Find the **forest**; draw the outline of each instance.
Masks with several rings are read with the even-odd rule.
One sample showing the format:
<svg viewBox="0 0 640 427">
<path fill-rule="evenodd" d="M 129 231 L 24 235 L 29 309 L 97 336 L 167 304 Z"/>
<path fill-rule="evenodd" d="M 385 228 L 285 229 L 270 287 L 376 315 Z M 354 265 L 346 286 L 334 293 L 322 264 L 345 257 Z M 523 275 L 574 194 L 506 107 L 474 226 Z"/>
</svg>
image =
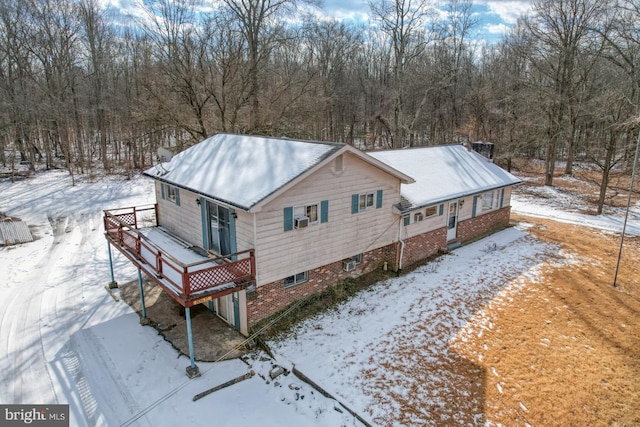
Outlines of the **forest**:
<svg viewBox="0 0 640 427">
<path fill-rule="evenodd" d="M 322 19 L 313 0 L 137 0 L 142 13 L 126 19 L 103 9 L 99 0 L 5 0 L 0 3 L 0 166 L 5 170 L 65 167 L 72 176 L 99 169 L 132 172 L 152 166 L 159 146 L 179 151 L 219 132 L 277 136 L 348 143 L 365 150 L 487 141 L 495 145 L 495 161 L 510 170 L 512 159 L 537 159 L 544 163 L 545 185 L 553 185 L 554 174 L 572 174 L 577 164 L 588 164 L 602 171 L 601 211 L 609 176 L 617 168 L 630 171 L 636 145 L 640 95 L 640 0 L 533 0 L 532 7 L 502 39 L 490 45 L 475 38 L 478 25 L 471 0 L 369 0 L 370 22 L 359 23 Z"/>
</svg>

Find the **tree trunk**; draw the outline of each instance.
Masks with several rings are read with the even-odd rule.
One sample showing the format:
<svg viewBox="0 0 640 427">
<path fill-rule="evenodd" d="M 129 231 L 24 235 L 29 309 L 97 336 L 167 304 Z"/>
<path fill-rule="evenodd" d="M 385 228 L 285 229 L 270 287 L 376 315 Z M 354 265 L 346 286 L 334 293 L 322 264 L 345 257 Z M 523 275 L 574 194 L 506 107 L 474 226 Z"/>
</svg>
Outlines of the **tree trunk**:
<svg viewBox="0 0 640 427">
<path fill-rule="evenodd" d="M 598 202 L 597 207 L 597 215 L 601 215 L 603 211 L 609 180 L 610 171 L 612 167 L 611 165 L 616 146 L 616 136 L 615 132 L 611 132 L 609 138 L 606 148 L 605 158 L 603 166 L 603 171 Z"/>
</svg>

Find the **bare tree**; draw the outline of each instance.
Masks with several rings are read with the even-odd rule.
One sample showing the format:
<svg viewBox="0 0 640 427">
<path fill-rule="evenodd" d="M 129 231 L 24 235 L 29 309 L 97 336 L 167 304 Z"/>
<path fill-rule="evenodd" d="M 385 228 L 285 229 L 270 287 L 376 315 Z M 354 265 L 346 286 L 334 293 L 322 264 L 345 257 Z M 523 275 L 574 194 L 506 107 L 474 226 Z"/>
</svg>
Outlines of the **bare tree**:
<svg viewBox="0 0 640 427">
<path fill-rule="evenodd" d="M 443 64 L 448 68 L 445 74 L 450 76 L 445 87 L 449 105 L 449 127 L 452 133 L 450 138 L 451 142 L 455 139 L 453 133 L 457 131 L 464 120 L 463 103 L 471 86 L 473 78 L 473 52 L 468 43 L 472 31 L 478 21 L 472 13 L 472 2 L 464 0 L 451 0 L 445 5 L 446 18 L 441 24 L 440 36 L 442 40 L 443 50 Z"/>
<path fill-rule="evenodd" d="M 31 141 L 32 112 L 30 107 L 31 91 L 30 77 L 31 73 L 31 59 L 24 30 L 25 26 L 23 18 L 26 14 L 26 6 L 23 2 L 16 0 L 8 0 L 0 4 L 0 136 L 1 163 L 6 166 L 5 149 L 12 153 L 9 160 L 13 171 L 16 160 L 16 153 L 20 153 L 20 159 L 29 163 L 31 170 L 35 170 L 37 148 Z"/>
<path fill-rule="evenodd" d="M 270 50 L 279 40 L 277 28 L 279 27 L 278 19 L 288 13 L 292 13 L 301 0 L 222 0 L 231 14 L 237 21 L 247 44 L 249 61 L 247 70 L 250 82 L 249 96 L 251 106 L 249 131 L 254 131 L 260 129 L 260 121 L 259 117 L 260 109 L 260 65 L 268 57 Z"/>
<path fill-rule="evenodd" d="M 544 96 L 547 103 L 547 139 L 545 163 L 545 185 L 553 185 L 553 180 L 558 148 L 562 142 L 568 141 L 570 153 L 573 149 L 573 130 L 568 136 L 566 132 L 567 117 L 570 110 L 576 108 L 577 103 L 576 90 L 583 78 L 578 71 L 578 59 L 589 50 L 593 50 L 593 45 L 598 43 L 593 30 L 599 17 L 607 11 L 606 1 L 590 0 L 537 0 L 533 6 L 533 14 L 523 21 L 535 47 L 526 53 L 533 67 L 545 77 Z"/>
<path fill-rule="evenodd" d="M 80 12 L 84 29 L 83 43 L 88 56 L 87 61 L 87 73 L 91 88 L 91 97 L 90 108 L 95 117 L 94 130 L 99 143 L 100 158 L 106 171 L 111 170 L 107 148 L 108 135 L 107 124 L 106 86 L 108 81 L 109 68 L 114 59 L 109 49 L 110 45 L 114 43 L 113 35 L 107 24 L 96 0 L 81 0 L 80 5 Z M 93 135 L 93 130 L 88 132 Z"/>
<path fill-rule="evenodd" d="M 191 0 L 180 2 L 169 0 L 146 2 L 147 22 L 143 24 L 147 35 L 154 44 L 154 57 L 165 81 L 155 80 L 147 88 L 157 99 L 164 98 L 163 105 L 166 109 L 165 120 L 188 133 L 194 142 L 208 137 L 211 132 L 211 118 L 208 113 L 212 94 L 206 88 L 207 82 L 206 68 L 207 46 L 199 33 L 202 16 L 197 12 L 198 0 Z M 173 99 L 166 99 L 167 94 L 171 94 Z"/>
<path fill-rule="evenodd" d="M 403 122 L 405 113 L 404 98 L 406 71 L 408 64 L 423 52 L 427 42 L 427 38 L 424 27 L 433 16 L 434 10 L 432 4 L 429 0 L 370 0 L 369 5 L 374 17 L 380 24 L 380 29 L 387 37 L 390 43 L 393 54 L 392 72 L 393 80 L 393 145 L 398 148 L 405 144 L 405 134 L 406 128 Z"/>
<path fill-rule="evenodd" d="M 314 128 L 313 137 L 322 140 L 345 141 L 353 143 L 356 122 L 359 115 L 357 111 L 359 93 L 356 77 L 358 70 L 357 59 L 361 51 L 363 40 L 363 28 L 348 25 L 343 22 L 333 21 L 307 21 L 305 28 L 305 45 L 306 53 L 309 57 L 309 73 L 314 73 L 318 79 L 314 94 L 310 100 L 313 110 L 309 112 L 315 123 L 308 123 Z"/>
<path fill-rule="evenodd" d="M 67 169 L 74 180 L 73 165 L 75 153 L 74 143 L 81 144 L 78 128 L 78 106 L 75 99 L 75 84 L 77 86 L 79 54 L 78 36 L 80 28 L 76 4 L 67 1 L 30 0 L 29 14 L 29 28 L 33 37 L 30 44 L 30 49 L 43 73 L 43 77 L 35 79 L 44 95 L 44 101 L 40 107 L 44 125 L 43 134 L 40 138 L 51 139 L 55 153 L 59 147 Z"/>
</svg>

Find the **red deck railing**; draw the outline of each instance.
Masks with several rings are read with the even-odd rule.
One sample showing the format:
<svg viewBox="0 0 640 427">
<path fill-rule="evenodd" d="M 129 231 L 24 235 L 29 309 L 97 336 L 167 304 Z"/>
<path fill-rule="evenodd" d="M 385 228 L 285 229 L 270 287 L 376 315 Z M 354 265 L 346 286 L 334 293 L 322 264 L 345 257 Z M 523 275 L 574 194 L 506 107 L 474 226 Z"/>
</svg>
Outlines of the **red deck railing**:
<svg viewBox="0 0 640 427">
<path fill-rule="evenodd" d="M 147 272 L 157 276 L 151 278 L 164 287 L 171 286 L 166 290 L 176 292 L 186 302 L 214 293 L 228 293 L 255 278 L 255 265 L 254 250 L 252 249 L 220 257 L 204 259 L 198 262 L 186 264 L 158 246 L 142 233 L 139 228 L 157 226 L 157 204 L 152 206 L 123 208 L 104 211 L 104 226 L 107 239 L 116 244 L 116 247 Z"/>
</svg>

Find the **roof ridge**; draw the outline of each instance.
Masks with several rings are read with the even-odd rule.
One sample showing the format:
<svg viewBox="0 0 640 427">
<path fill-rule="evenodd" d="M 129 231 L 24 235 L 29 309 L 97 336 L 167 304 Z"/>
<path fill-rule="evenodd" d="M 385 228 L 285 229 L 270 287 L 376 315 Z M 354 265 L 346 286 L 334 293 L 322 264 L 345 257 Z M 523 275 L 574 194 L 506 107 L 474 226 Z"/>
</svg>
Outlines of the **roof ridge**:
<svg viewBox="0 0 640 427">
<path fill-rule="evenodd" d="M 405 151 L 419 149 L 429 149 L 433 148 L 452 147 L 460 147 L 467 148 L 462 144 L 453 143 L 449 144 L 434 145 L 422 146 L 414 146 L 398 148 L 383 149 L 375 150 L 371 150 L 363 151 L 366 153 L 377 153 L 388 152 Z"/>
<path fill-rule="evenodd" d="M 223 135 L 254 138 L 282 140 L 289 141 L 305 143 L 318 144 L 341 147 L 349 144 L 344 143 L 329 141 L 309 140 L 305 139 L 293 138 L 286 136 L 268 136 L 264 135 L 242 134 L 223 132 L 221 132 L 211 136 L 212 137 L 219 135 Z"/>
</svg>

